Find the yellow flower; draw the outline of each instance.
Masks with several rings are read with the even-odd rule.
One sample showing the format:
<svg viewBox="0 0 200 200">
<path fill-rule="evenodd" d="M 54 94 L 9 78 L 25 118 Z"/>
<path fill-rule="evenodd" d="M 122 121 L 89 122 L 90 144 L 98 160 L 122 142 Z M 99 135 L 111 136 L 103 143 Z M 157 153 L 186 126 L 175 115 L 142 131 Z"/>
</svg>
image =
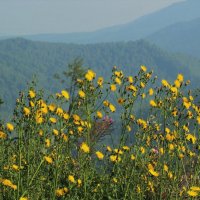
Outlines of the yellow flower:
<svg viewBox="0 0 200 200">
<path fill-rule="evenodd" d="M 58 107 L 56 110 L 56 114 L 60 116 L 62 116 L 64 112 L 62 108 Z"/>
<path fill-rule="evenodd" d="M 195 186 L 191 186 L 193 187 L 190 187 L 190 190 L 196 191 L 200 191 L 200 187 Z"/>
<path fill-rule="evenodd" d="M 100 87 L 101 86 L 103 85 L 103 79 L 104 81 L 103 77 L 99 77 L 97 83 Z"/>
<path fill-rule="evenodd" d="M 85 78 L 89 81 L 92 81 L 96 76 L 96 75 L 92 70 L 87 70 L 89 71 L 85 74 Z"/>
<path fill-rule="evenodd" d="M 85 98 L 85 93 L 81 90 L 80 89 L 78 93 L 81 98 Z"/>
<path fill-rule="evenodd" d="M 156 107 L 157 105 L 155 101 L 154 100 L 150 100 L 150 104 L 152 107 Z"/>
<path fill-rule="evenodd" d="M 69 100 L 70 97 L 68 92 L 66 90 L 62 90 L 61 93 L 63 97 L 67 100 Z"/>
<path fill-rule="evenodd" d="M 35 98 L 36 94 L 35 91 L 31 90 L 29 90 L 29 97 L 32 98 L 30 99 Z"/>
<path fill-rule="evenodd" d="M 30 109 L 26 107 L 24 107 L 23 112 L 24 110 L 24 115 L 28 116 L 29 114 L 30 116 Z"/>
<path fill-rule="evenodd" d="M 78 183 L 78 187 L 80 187 L 82 183 L 81 179 L 78 179 L 77 182 Z"/>
<path fill-rule="evenodd" d="M 101 119 L 103 116 L 103 114 L 99 111 L 96 112 L 97 117 Z"/>
<path fill-rule="evenodd" d="M 135 160 L 136 157 L 132 154 L 131 156 L 131 160 Z"/>
<path fill-rule="evenodd" d="M 184 79 L 183 75 L 182 74 L 178 74 L 177 79 L 178 81 L 182 83 Z"/>
<path fill-rule="evenodd" d="M 50 139 L 45 139 L 45 143 L 46 147 L 50 147 L 51 144 Z"/>
<path fill-rule="evenodd" d="M 180 80 L 176 80 L 175 79 L 174 84 L 176 88 L 180 88 L 181 84 L 179 81 Z"/>
<path fill-rule="evenodd" d="M 140 81 L 140 85 L 143 89 L 145 87 L 145 83 L 141 82 Z"/>
<path fill-rule="evenodd" d="M 13 163 L 12 168 L 17 171 L 19 170 L 19 166 L 15 164 L 14 165 Z"/>
<path fill-rule="evenodd" d="M 153 176 L 158 177 L 159 175 L 159 173 L 155 171 L 153 170 L 155 169 L 149 169 L 149 171 Z"/>
<path fill-rule="evenodd" d="M 2 179 L 1 182 L 2 184 L 11 188 L 15 190 L 17 189 L 17 186 L 10 181 L 11 180 L 6 179 Z"/>
<path fill-rule="evenodd" d="M 8 131 L 13 131 L 14 130 L 14 126 L 10 123 L 7 123 L 7 127 Z"/>
<path fill-rule="evenodd" d="M 18 200 L 28 200 L 28 197 L 20 197 L 20 199 Z"/>
<path fill-rule="evenodd" d="M 186 134 L 186 138 L 187 140 L 193 142 L 191 143 L 195 144 L 197 139 L 196 138 L 194 135 L 190 134 Z"/>
<path fill-rule="evenodd" d="M 109 106 L 109 101 L 107 100 L 106 99 L 103 103 L 104 106 Z"/>
<path fill-rule="evenodd" d="M 131 131 L 131 127 L 128 125 L 127 124 L 126 128 L 129 133 Z"/>
<path fill-rule="evenodd" d="M 118 182 L 117 178 L 114 178 L 112 179 L 114 183 L 117 183 Z"/>
<path fill-rule="evenodd" d="M 198 196 L 198 193 L 196 191 L 190 190 L 187 192 L 188 195 L 194 197 Z"/>
<path fill-rule="evenodd" d="M 111 111 L 111 112 L 115 112 L 116 110 L 115 106 L 114 105 L 110 103 L 109 106 L 109 107 Z"/>
<path fill-rule="evenodd" d="M 34 107 L 35 105 L 33 101 L 30 101 L 29 103 L 30 107 Z"/>
<path fill-rule="evenodd" d="M 146 66 L 143 65 L 140 67 L 141 71 L 146 72 L 147 70 Z"/>
<path fill-rule="evenodd" d="M 144 147 L 140 147 L 140 150 L 143 155 L 145 152 L 145 148 Z"/>
<path fill-rule="evenodd" d="M 68 188 L 64 187 L 65 188 L 56 189 L 55 194 L 56 192 L 56 196 L 60 197 L 65 195 L 68 191 Z"/>
<path fill-rule="evenodd" d="M 168 172 L 168 167 L 165 163 L 163 168 L 164 170 L 164 171 Z"/>
<path fill-rule="evenodd" d="M 175 149 L 173 148 L 175 148 L 173 144 L 169 144 L 168 146 L 170 151 L 171 149 L 171 151 Z"/>
<path fill-rule="evenodd" d="M 149 94 L 151 97 L 154 93 L 154 91 L 151 87 L 149 90 Z"/>
<path fill-rule="evenodd" d="M 162 80 L 162 85 L 165 87 L 170 87 L 170 85 L 166 80 Z"/>
<path fill-rule="evenodd" d="M 111 92 L 112 91 L 116 91 L 116 85 L 115 84 L 111 84 L 110 87 Z"/>
<path fill-rule="evenodd" d="M 96 152 L 96 156 L 97 156 L 99 160 L 103 160 L 104 156 L 104 154 L 102 152 L 98 151 Z"/>
<path fill-rule="evenodd" d="M 168 172 L 168 176 L 171 180 L 173 177 L 173 175 L 171 171 Z"/>
<path fill-rule="evenodd" d="M 121 71 L 116 71 L 114 72 L 115 76 L 116 76 L 120 78 L 124 77 L 123 76 L 123 72 Z"/>
<path fill-rule="evenodd" d="M 69 114 L 68 113 L 64 113 L 63 116 L 64 119 L 67 120 L 69 119 Z"/>
<path fill-rule="evenodd" d="M 89 153 L 90 151 L 90 149 L 88 145 L 84 142 L 83 142 L 80 147 L 81 150 L 85 153 Z"/>
<path fill-rule="evenodd" d="M 58 136 L 59 132 L 57 129 L 53 129 L 53 134 L 56 136 Z"/>
<path fill-rule="evenodd" d="M 69 181 L 73 183 L 76 183 L 75 179 L 73 175 L 69 175 L 68 178 Z"/>
<path fill-rule="evenodd" d="M 121 85 L 121 81 L 120 78 L 116 77 L 115 79 L 115 83 Z"/>
<path fill-rule="evenodd" d="M 57 121 L 57 119 L 53 117 L 49 118 L 49 121 L 52 123 L 56 123 Z"/>
<path fill-rule="evenodd" d="M 5 132 L 0 131 L 0 138 L 2 139 L 6 139 L 7 138 L 7 134 L 3 133 Z"/>
<path fill-rule="evenodd" d="M 107 146 L 107 151 L 112 152 L 112 150 L 110 146 Z"/>
<path fill-rule="evenodd" d="M 133 78 L 134 77 L 130 76 L 128 78 L 129 83 L 133 83 Z"/>
<path fill-rule="evenodd" d="M 121 157 L 118 155 L 111 155 L 110 158 L 111 161 L 114 162 L 120 162 L 121 161 Z"/>
<path fill-rule="evenodd" d="M 52 158 L 48 156 L 44 156 L 44 159 L 50 164 L 54 163 L 53 162 L 53 159 Z"/>
<path fill-rule="evenodd" d="M 56 108 L 56 105 L 54 104 L 50 104 L 48 107 L 48 109 L 52 112 L 54 112 Z"/>
</svg>

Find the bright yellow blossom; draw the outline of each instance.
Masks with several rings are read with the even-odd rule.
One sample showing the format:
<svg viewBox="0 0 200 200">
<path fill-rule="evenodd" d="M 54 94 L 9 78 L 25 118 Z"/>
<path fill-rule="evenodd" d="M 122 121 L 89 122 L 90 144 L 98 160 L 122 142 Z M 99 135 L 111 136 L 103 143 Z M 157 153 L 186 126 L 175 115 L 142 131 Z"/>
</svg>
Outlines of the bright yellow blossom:
<svg viewBox="0 0 200 200">
<path fill-rule="evenodd" d="M 80 147 L 81 150 L 85 153 L 89 153 L 90 151 L 90 147 L 84 142 L 83 142 Z"/>
<path fill-rule="evenodd" d="M 8 131 L 13 131 L 14 130 L 14 126 L 10 123 L 7 123 L 7 126 L 6 124 Z"/>
<path fill-rule="evenodd" d="M 84 92 L 81 90 L 80 89 L 78 93 L 80 98 L 85 98 L 85 92 Z"/>
<path fill-rule="evenodd" d="M 96 152 L 96 156 L 97 156 L 99 160 L 103 160 L 104 156 L 104 154 L 102 152 L 98 151 Z"/>
<path fill-rule="evenodd" d="M 66 90 L 62 90 L 61 93 L 62 96 L 67 100 L 69 100 L 70 96 L 68 92 Z"/>
</svg>

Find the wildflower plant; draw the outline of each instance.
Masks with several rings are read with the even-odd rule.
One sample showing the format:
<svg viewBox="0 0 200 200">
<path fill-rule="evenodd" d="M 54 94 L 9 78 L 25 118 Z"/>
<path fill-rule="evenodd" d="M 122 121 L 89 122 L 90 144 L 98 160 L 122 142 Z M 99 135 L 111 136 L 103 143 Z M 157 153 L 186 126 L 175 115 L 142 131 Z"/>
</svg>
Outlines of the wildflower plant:
<svg viewBox="0 0 200 200">
<path fill-rule="evenodd" d="M 0 199 L 10 200 L 15 199 L 125 199 L 173 199 L 200 198 L 200 192 L 200 159 L 199 155 L 200 147 L 199 137 L 200 107 L 192 91 L 187 89 L 189 81 L 185 81 L 182 74 L 178 74 L 173 83 L 163 79 L 159 84 L 155 85 L 155 78 L 152 71 L 148 71 L 147 67 L 141 66 L 137 74 L 127 76 L 116 67 L 113 68 L 110 80 L 106 80 L 102 77 L 98 77 L 94 71 L 89 69 L 81 77 L 76 79 L 76 88 L 72 94 L 66 89 L 61 90 L 57 93 L 47 97 L 32 84 L 27 91 L 21 92 L 17 100 L 12 119 L 8 122 L 0 125 L 0 150 L 1 154 L 0 163 Z M 116 134 L 119 139 L 113 142 Z M 120 123 L 116 129 L 116 121 Z M 109 138 L 109 142 L 105 141 Z"/>
</svg>

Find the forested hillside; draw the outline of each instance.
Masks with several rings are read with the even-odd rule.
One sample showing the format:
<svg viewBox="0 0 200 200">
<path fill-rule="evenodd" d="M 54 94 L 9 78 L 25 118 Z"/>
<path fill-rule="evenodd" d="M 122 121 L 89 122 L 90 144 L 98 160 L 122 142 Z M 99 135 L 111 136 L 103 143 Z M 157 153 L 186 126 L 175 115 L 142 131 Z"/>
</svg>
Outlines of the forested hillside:
<svg viewBox="0 0 200 200">
<path fill-rule="evenodd" d="M 154 45 L 150 45 L 149 43 L 142 40 L 134 42 L 107 43 L 86 45 L 64 44 L 55 44 L 40 42 L 34 42 L 19 38 L 17 39 L 4 40 L 0 42 L 0 67 L 1 71 L 0 76 L 0 97 L 4 100 L 5 104 L 0 109 L 5 113 L 10 112 L 17 96 L 20 90 L 26 88 L 28 82 L 32 80 L 35 74 L 38 81 L 38 85 L 47 90 L 53 92 L 57 91 L 60 87 L 59 81 L 53 78 L 54 74 L 60 74 L 67 69 L 67 65 L 73 61 L 76 57 L 83 58 L 85 68 L 91 68 L 100 75 L 107 77 L 108 71 L 110 72 L 112 67 L 116 65 L 126 72 L 132 74 L 136 71 L 140 65 L 145 65 L 154 70 L 159 78 L 166 77 L 164 78 L 172 79 L 176 77 L 177 73 L 182 73 L 193 79 L 193 84 L 200 76 L 195 71 L 199 65 L 199 61 L 193 61 L 191 64 L 189 57 L 187 58 L 179 56 L 175 56 L 165 52 Z"/>
</svg>

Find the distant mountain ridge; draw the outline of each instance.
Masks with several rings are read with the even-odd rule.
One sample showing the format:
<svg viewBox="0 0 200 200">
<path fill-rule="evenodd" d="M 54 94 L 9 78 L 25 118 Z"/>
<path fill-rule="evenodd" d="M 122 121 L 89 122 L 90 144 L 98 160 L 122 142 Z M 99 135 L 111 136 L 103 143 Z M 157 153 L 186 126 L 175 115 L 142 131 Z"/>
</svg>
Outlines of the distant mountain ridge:
<svg viewBox="0 0 200 200">
<path fill-rule="evenodd" d="M 147 41 L 148 40 L 169 51 L 176 52 L 181 52 L 189 54 L 200 58 L 200 18 L 198 18 L 193 20 L 184 22 L 177 23 L 167 27 L 147 37 Z"/>
<path fill-rule="evenodd" d="M 138 19 L 126 24 L 110 27 L 96 31 L 92 32 L 77 33 L 55 34 L 44 34 L 28 36 L 24 36 L 24 38 L 29 39 L 36 41 L 40 41 L 68 43 L 77 43 L 81 44 L 94 43 L 106 42 L 125 41 L 132 41 L 144 38 L 168 26 L 176 23 L 195 19 L 200 17 L 200 11 L 199 13 L 200 4 L 200 0 L 186 0 L 188 1 L 179 2 L 172 5 L 163 9 L 139 18 Z"/>
</svg>

